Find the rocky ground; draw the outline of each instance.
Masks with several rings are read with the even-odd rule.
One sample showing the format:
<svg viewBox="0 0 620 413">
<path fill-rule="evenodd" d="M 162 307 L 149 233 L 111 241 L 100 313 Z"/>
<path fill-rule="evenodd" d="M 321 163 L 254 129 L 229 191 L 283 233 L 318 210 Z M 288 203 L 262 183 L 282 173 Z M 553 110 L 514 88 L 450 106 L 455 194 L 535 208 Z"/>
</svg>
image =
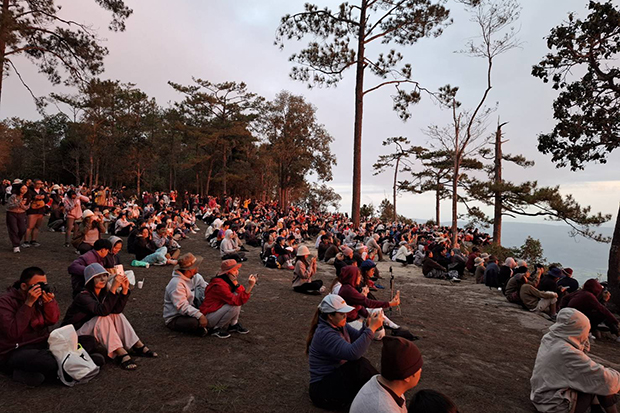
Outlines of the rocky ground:
<svg viewBox="0 0 620 413">
<path fill-rule="evenodd" d="M 251 330 L 250 334 L 226 339 L 190 337 L 173 332 L 164 327 L 162 316 L 163 293 L 172 271 L 171 267 L 134 268 L 138 280 L 145 279 L 144 289 L 133 291 L 125 312 L 141 339 L 161 356 L 157 359 L 138 359 L 139 367 L 136 371 L 124 371 L 109 362 L 94 381 L 70 389 L 59 384 L 47 384 L 37 389 L 28 389 L 0 375 L 0 410 L 4 412 L 68 412 L 72 411 L 93 412 L 133 411 L 154 412 L 251 412 L 316 412 L 308 397 L 308 367 L 304 349 L 309 323 L 321 297 L 296 294 L 291 289 L 292 271 L 265 268 L 260 263 L 257 249 L 251 249 L 248 260 L 241 269 L 240 279 L 246 284 L 249 273 L 258 273 L 260 278 L 250 300 L 243 308 L 240 322 Z M 393 265 L 396 289 L 401 290 L 401 312 L 389 315 L 397 323 L 409 328 L 423 339 L 416 342 L 424 357 L 423 373 L 418 389 L 431 388 L 449 395 L 463 412 L 534 412 L 529 400 L 529 380 L 540 339 L 552 323 L 508 303 L 501 294 L 467 280 L 459 284 L 424 278 L 418 268 Z M 40 237 L 41 247 L 23 250 L 21 254 L 12 254 L 3 219 L 0 225 L 0 286 L 9 286 L 27 266 L 38 265 L 47 271 L 49 282 L 56 287 L 62 315 L 70 304 L 70 280 L 66 269 L 76 256 L 72 248 L 64 248 L 62 234 L 45 232 Z M 219 252 L 207 246 L 202 231 L 182 243 L 183 251 L 206 257 L 200 272 L 208 280 L 216 273 L 220 266 Z M 598 340 L 592 347 L 592 353 L 616 369 L 618 344 L 609 340 Z M 379 268 L 386 279 L 381 281 L 387 288 L 376 293 L 379 299 L 389 299 L 389 262 L 380 262 Z M 317 276 L 329 285 L 334 277 L 333 267 L 321 263 Z M 381 343 L 375 341 L 366 356 L 379 368 Z M 132 258 L 122 252 L 122 261 L 127 266 Z"/>
</svg>

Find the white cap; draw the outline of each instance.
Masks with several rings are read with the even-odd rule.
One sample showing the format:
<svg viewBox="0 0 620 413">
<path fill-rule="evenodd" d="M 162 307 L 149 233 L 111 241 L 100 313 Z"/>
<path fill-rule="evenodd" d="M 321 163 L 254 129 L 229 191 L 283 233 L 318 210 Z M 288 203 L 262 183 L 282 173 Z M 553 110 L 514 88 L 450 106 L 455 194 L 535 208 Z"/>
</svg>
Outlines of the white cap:
<svg viewBox="0 0 620 413">
<path fill-rule="evenodd" d="M 95 215 L 91 210 L 87 209 L 84 212 L 83 210 L 82 219 L 85 219 L 91 216 Z"/>
<path fill-rule="evenodd" d="M 338 295 L 334 294 L 328 294 L 322 300 L 318 307 L 322 313 L 333 313 L 337 312 L 342 313 L 347 313 L 355 309 L 347 304 L 344 299 Z"/>
</svg>

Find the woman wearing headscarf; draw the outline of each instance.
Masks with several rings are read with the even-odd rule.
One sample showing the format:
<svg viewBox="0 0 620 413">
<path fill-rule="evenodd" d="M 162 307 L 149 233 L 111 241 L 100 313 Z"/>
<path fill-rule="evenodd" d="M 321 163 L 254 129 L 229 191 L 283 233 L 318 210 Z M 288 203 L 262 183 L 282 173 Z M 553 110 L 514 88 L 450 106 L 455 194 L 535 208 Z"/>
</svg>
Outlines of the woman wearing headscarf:
<svg viewBox="0 0 620 413">
<path fill-rule="evenodd" d="M 329 294 L 323 298 L 313 318 L 306 343 L 306 353 L 309 357 L 310 383 L 309 393 L 314 406 L 325 409 L 337 409 L 342 408 L 352 402 L 361 387 L 372 377 L 379 373 L 372 364 L 363 356 L 371 344 L 375 331 L 383 325 L 383 317 L 381 313 L 375 313 L 359 331 L 347 323 L 347 314 L 355 309 L 347 304 L 343 298 L 334 294 Z"/>
<path fill-rule="evenodd" d="M 586 354 L 590 346 L 588 338 L 591 323 L 584 314 L 572 308 L 565 308 L 558 313 L 556 322 L 542 338 L 530 381 L 531 385 L 530 398 L 538 412 L 561 413 L 584 413 L 589 409 L 593 412 L 617 412 L 615 405 L 617 401 L 616 393 L 620 392 L 620 373 L 595 362 Z"/>
<path fill-rule="evenodd" d="M 241 252 L 241 248 L 237 246 L 233 237 L 235 235 L 231 229 L 227 229 L 224 234 L 224 238 L 220 244 L 220 252 L 221 258 L 224 262 L 224 260 L 233 259 L 238 262 L 246 261 L 245 254 Z"/>
</svg>

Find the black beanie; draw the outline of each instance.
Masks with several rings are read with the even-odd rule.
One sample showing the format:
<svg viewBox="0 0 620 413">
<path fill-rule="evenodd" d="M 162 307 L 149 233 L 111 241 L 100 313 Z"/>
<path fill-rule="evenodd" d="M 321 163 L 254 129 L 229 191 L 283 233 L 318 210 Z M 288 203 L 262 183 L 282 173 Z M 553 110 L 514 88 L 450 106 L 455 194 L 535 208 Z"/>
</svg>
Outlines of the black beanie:
<svg viewBox="0 0 620 413">
<path fill-rule="evenodd" d="M 381 358 L 381 376 L 388 380 L 402 380 L 415 374 L 423 366 L 423 361 L 421 353 L 415 344 L 408 340 L 398 337 L 389 337 L 387 336 L 382 339 L 383 343 Z"/>
</svg>

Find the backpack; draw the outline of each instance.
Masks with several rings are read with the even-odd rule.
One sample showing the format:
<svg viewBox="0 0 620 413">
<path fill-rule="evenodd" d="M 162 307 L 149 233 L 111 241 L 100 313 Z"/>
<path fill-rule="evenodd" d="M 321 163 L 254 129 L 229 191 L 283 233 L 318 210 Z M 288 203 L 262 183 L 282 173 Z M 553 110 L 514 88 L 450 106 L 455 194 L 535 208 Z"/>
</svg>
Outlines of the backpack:
<svg viewBox="0 0 620 413">
<path fill-rule="evenodd" d="M 280 266 L 277 261 L 277 257 L 274 255 L 270 255 L 264 259 L 264 266 L 268 268 L 279 268 Z"/>
<path fill-rule="evenodd" d="M 58 365 L 58 375 L 61 382 L 70 387 L 76 384 L 84 384 L 88 382 L 98 374 L 100 369 L 93 361 L 87 352 L 78 343 L 78 338 L 73 325 L 70 324 L 52 331 L 48 339 L 49 348 L 57 361 Z"/>
</svg>

